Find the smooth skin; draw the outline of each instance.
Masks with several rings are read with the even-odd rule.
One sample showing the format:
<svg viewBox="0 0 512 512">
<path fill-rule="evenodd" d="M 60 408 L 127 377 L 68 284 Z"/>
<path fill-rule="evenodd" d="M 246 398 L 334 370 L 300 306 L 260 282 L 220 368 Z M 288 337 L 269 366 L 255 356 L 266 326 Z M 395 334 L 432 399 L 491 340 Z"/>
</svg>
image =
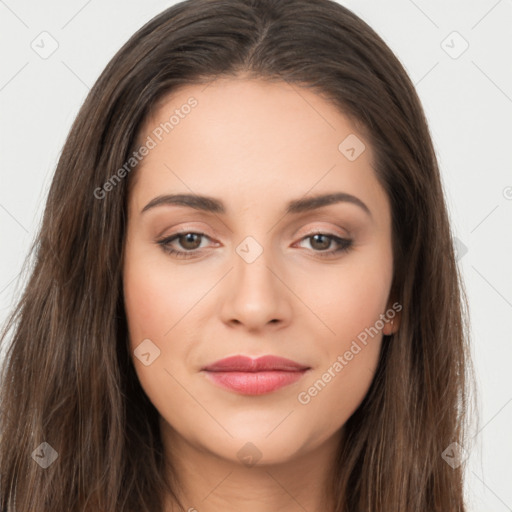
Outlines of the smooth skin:
<svg viewBox="0 0 512 512">
<path fill-rule="evenodd" d="M 394 303 L 389 295 L 393 274 L 390 203 L 372 168 L 372 149 L 364 138 L 337 108 L 312 91 L 282 82 L 272 83 L 241 77 L 216 80 L 208 85 L 188 85 L 166 97 L 143 126 L 138 137 L 142 145 L 150 135 L 157 143 L 142 160 L 128 203 L 128 228 L 123 266 L 124 296 L 130 336 L 131 354 L 141 386 L 158 411 L 165 450 L 181 478 L 180 496 L 186 508 L 203 512 L 242 510 L 247 512 L 331 510 L 324 488 L 345 424 L 367 393 L 377 366 L 382 336 L 398 330 L 399 314 L 363 347 L 306 405 L 298 401 L 299 393 L 307 391 L 351 346 L 361 332 L 373 325 Z M 298 382 L 260 396 L 243 395 L 212 384 L 200 370 L 205 365 L 237 353 L 254 357 L 269 354 L 290 358 L 311 368 Z M 168 194 L 198 194 L 222 200 L 226 213 L 211 213 L 183 205 L 163 204 L 141 211 L 154 198 Z M 339 202 L 301 213 L 284 213 L 288 201 L 337 192 L 352 194 L 365 204 L 371 214 L 352 202 Z M 152 133 L 192 97 L 199 103 L 158 141 Z M 367 148 L 352 162 L 337 147 L 353 133 Z M 147 367 L 133 351 L 148 338 L 161 352 Z M 186 259 L 170 254 L 157 242 L 180 231 L 205 234 L 182 236 L 166 245 L 190 255 Z M 350 249 L 326 256 L 321 254 L 341 246 L 327 235 L 353 240 Z M 254 239 L 242 252 L 236 250 L 247 237 Z M 262 252 L 250 263 L 239 254 L 256 255 L 260 247 Z M 178 510 L 169 498 L 166 511 Z"/>
</svg>

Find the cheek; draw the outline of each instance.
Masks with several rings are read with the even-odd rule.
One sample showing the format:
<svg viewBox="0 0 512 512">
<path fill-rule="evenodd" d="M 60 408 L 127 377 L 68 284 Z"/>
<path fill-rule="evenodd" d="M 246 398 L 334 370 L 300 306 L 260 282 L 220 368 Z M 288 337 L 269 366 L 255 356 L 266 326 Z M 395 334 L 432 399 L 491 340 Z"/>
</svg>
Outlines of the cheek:
<svg viewBox="0 0 512 512">
<path fill-rule="evenodd" d="M 180 338 L 186 338 L 182 329 L 186 323 L 185 316 L 193 303 L 197 301 L 198 294 L 181 282 L 179 278 L 158 262 L 141 254 L 128 252 L 123 277 L 124 298 L 130 341 L 130 353 L 140 385 L 158 411 L 166 411 L 172 416 L 175 411 L 185 412 L 190 405 L 178 382 L 185 380 L 180 372 L 182 365 L 172 364 L 176 361 L 187 361 L 187 343 L 179 343 Z M 137 353 L 150 352 L 150 364 L 144 364 L 135 351 L 140 346 L 148 347 Z"/>
<path fill-rule="evenodd" d="M 124 299 L 129 328 L 134 343 L 140 338 L 154 337 L 161 340 L 167 340 L 171 337 L 176 325 L 180 322 L 194 304 L 198 302 L 207 289 L 208 283 L 204 283 L 200 278 L 181 271 L 179 267 L 174 268 L 160 256 L 159 258 L 149 257 L 146 253 L 138 254 L 135 250 L 132 254 L 128 254 L 125 266 L 123 279 L 124 287 Z"/>
<path fill-rule="evenodd" d="M 392 256 L 388 250 L 372 250 L 349 254 L 336 268 L 326 266 L 321 272 L 302 271 L 289 278 L 295 280 L 294 288 L 312 313 L 311 319 L 316 322 L 324 340 L 323 346 L 330 353 L 343 349 L 343 344 L 357 336 L 366 329 L 372 327 L 386 310 L 392 278 Z"/>
<path fill-rule="evenodd" d="M 301 389 L 297 399 L 300 406 L 309 418 L 322 417 L 327 430 L 334 431 L 346 422 L 363 400 L 372 382 L 378 363 L 382 339 L 382 324 L 380 315 L 385 313 L 392 276 L 392 264 L 391 253 L 376 252 L 359 257 L 354 256 L 334 272 L 315 276 L 315 287 L 310 287 L 307 297 L 311 300 L 309 304 L 316 316 L 322 320 L 322 335 L 317 338 L 317 347 L 320 364 Z M 302 294 L 306 293 L 306 285 Z"/>
<path fill-rule="evenodd" d="M 357 341 L 345 345 L 345 350 L 334 351 L 329 363 L 323 368 L 319 369 L 304 386 L 297 398 L 301 412 L 307 418 L 321 418 L 321 433 L 334 434 L 350 417 L 360 405 L 368 391 L 374 376 L 378 362 L 382 337 L 378 335 L 367 346 Z"/>
<path fill-rule="evenodd" d="M 367 279 L 355 272 L 333 283 L 331 279 L 327 293 L 316 296 L 317 314 L 329 328 L 322 337 L 317 338 L 317 349 L 320 363 L 301 389 L 297 400 L 307 417 L 312 418 L 323 418 L 323 429 L 329 432 L 333 432 L 346 422 L 363 400 L 372 382 L 378 363 L 382 340 L 382 323 L 379 316 L 385 312 L 388 290 L 388 276 L 375 273 Z"/>
</svg>

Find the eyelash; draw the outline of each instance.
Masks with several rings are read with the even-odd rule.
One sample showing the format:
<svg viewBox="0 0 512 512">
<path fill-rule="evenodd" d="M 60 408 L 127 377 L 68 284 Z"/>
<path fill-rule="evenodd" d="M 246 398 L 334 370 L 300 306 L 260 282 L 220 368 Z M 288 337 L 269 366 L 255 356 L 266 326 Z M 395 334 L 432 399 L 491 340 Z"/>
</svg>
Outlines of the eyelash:
<svg viewBox="0 0 512 512">
<path fill-rule="evenodd" d="M 210 238 L 205 234 L 200 232 L 188 231 L 182 231 L 174 234 L 168 237 L 163 238 L 156 241 L 161 247 L 164 252 L 177 258 L 185 259 L 194 257 L 199 250 L 195 249 L 190 251 L 180 251 L 168 246 L 171 242 L 183 235 L 192 234 L 202 237 Z M 339 245 L 337 248 L 324 251 L 313 251 L 321 257 L 328 257 L 340 253 L 347 252 L 352 248 L 353 240 L 349 239 L 341 238 L 333 234 L 317 231 L 319 232 L 314 232 L 302 238 L 301 241 L 312 237 L 316 235 L 322 235 L 328 237 Z"/>
</svg>

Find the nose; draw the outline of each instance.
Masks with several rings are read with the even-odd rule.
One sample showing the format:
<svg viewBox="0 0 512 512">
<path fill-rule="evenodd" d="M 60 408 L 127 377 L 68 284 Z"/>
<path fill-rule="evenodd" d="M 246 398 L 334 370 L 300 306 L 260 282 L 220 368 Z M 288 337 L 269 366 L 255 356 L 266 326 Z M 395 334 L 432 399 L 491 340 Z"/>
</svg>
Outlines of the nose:
<svg viewBox="0 0 512 512">
<path fill-rule="evenodd" d="M 279 270 L 280 266 L 271 262 L 270 251 L 265 250 L 252 262 L 247 261 L 235 252 L 233 256 L 233 269 L 224 281 L 222 298 L 221 315 L 223 322 L 232 327 L 239 326 L 251 331 L 256 331 L 266 328 L 280 329 L 289 323 L 292 309 L 290 302 L 292 294 Z"/>
</svg>

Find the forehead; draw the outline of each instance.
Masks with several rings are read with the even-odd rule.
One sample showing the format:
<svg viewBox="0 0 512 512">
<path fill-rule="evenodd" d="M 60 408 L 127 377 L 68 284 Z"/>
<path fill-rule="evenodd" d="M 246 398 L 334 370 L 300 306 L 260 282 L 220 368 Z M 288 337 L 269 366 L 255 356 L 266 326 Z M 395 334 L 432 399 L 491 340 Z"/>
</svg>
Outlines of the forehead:
<svg viewBox="0 0 512 512">
<path fill-rule="evenodd" d="M 161 100 L 140 129 L 138 143 L 143 144 L 151 137 L 154 146 L 142 160 L 137 171 L 137 186 L 140 197 L 136 199 L 139 204 L 159 194 L 172 192 L 204 194 L 224 198 L 227 204 L 238 202 L 238 206 L 260 205 L 266 200 L 281 203 L 288 199 L 334 190 L 357 195 L 366 203 L 373 203 L 377 208 L 385 206 L 385 198 L 372 168 L 372 150 L 364 136 L 334 105 L 312 91 L 286 82 L 266 82 L 262 80 L 232 78 L 216 80 L 208 84 L 185 85 Z M 356 159 L 353 151 L 347 155 L 346 150 L 355 147 Z"/>
</svg>

